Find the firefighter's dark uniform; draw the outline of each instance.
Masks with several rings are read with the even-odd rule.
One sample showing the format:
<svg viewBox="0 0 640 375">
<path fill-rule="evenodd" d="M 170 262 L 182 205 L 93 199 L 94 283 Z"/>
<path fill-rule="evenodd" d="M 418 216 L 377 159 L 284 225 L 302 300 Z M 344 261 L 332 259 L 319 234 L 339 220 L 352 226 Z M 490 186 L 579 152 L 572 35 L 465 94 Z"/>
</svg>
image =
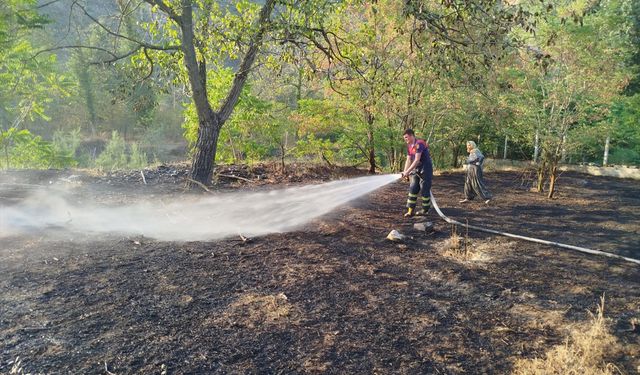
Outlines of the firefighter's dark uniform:
<svg viewBox="0 0 640 375">
<path fill-rule="evenodd" d="M 407 205 L 408 211 L 406 216 L 414 215 L 418 196 L 420 194 L 422 198 L 422 214 L 426 214 L 429 210 L 431 206 L 430 197 L 430 191 L 432 183 L 433 172 L 433 168 L 428 146 L 424 140 L 416 139 L 415 143 L 407 146 L 408 154 L 411 164 L 417 154 L 421 152 L 420 162 L 410 174 L 410 188 L 408 196 Z"/>
</svg>

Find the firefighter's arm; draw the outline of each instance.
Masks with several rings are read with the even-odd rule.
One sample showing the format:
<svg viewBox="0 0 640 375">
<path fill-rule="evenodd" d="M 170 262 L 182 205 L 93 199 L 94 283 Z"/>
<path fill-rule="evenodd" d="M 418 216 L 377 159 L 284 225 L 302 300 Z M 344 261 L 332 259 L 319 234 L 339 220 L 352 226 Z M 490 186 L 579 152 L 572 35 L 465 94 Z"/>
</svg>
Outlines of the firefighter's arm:
<svg viewBox="0 0 640 375">
<path fill-rule="evenodd" d="M 415 156 L 413 161 L 409 166 L 409 157 L 407 157 L 407 161 L 405 165 L 405 169 L 403 173 L 402 174 L 403 177 L 407 177 L 416 167 L 419 164 L 421 156 L 422 153 L 419 152 L 415 154 Z"/>
</svg>

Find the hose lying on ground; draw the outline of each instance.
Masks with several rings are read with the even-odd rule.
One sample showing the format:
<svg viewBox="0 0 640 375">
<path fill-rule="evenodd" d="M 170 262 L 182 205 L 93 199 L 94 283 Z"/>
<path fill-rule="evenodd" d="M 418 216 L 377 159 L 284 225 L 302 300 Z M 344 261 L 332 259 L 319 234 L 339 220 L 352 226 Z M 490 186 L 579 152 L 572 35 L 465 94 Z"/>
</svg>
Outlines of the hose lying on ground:
<svg viewBox="0 0 640 375">
<path fill-rule="evenodd" d="M 440 209 L 432 193 L 430 191 L 431 202 L 439 216 L 447 222 L 453 224 L 459 225 L 475 230 L 500 235 L 543 244 L 550 245 L 582 252 L 610 257 L 620 259 L 638 264 L 640 265 L 640 260 L 626 257 L 615 254 L 605 252 L 581 247 L 554 242 L 518 235 L 484 228 L 473 225 L 461 223 L 461 222 L 451 219 L 444 215 Z"/>
</svg>

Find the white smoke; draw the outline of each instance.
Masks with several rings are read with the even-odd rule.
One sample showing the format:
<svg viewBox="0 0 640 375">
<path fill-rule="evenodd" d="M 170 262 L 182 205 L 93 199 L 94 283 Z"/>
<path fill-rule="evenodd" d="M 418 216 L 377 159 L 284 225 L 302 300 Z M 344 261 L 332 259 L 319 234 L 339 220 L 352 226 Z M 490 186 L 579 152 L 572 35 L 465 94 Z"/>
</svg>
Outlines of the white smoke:
<svg viewBox="0 0 640 375">
<path fill-rule="evenodd" d="M 247 237 L 291 230 L 350 201 L 373 191 L 397 179 L 401 175 L 378 175 L 337 181 L 321 184 L 255 193 L 229 193 L 206 197 L 185 197 L 178 201 L 165 205 L 155 202 L 141 202 L 126 206 L 110 207 L 95 205 L 72 205 L 63 197 L 47 191 L 38 193 L 18 205 L 0 208 L 0 238 L 17 233 L 53 228 L 59 231 L 86 233 L 119 233 L 127 235 L 142 235 L 160 240 L 211 240 L 241 234 Z"/>
</svg>

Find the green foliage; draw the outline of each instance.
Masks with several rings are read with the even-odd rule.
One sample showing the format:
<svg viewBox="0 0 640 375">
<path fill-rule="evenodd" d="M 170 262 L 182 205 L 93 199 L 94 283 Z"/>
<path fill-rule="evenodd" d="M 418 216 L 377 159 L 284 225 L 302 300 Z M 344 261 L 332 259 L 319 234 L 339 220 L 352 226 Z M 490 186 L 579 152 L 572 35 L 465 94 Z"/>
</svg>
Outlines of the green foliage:
<svg viewBox="0 0 640 375">
<path fill-rule="evenodd" d="M 610 163 L 637 163 L 640 152 L 640 95 L 632 96 L 638 75 L 638 3 L 631 0 L 597 2 L 581 0 L 506 2 L 359 1 L 331 2 L 316 0 L 296 3 L 295 7 L 279 2 L 269 24 L 266 43 L 235 108 L 219 134 L 217 160 L 233 163 L 292 158 L 353 165 L 368 162 L 388 170 L 400 168 L 407 153 L 401 137 L 404 128 L 412 128 L 430 143 L 432 156 L 438 167 L 454 166 L 463 157 L 465 140 L 476 140 L 486 155 L 502 157 L 505 136 L 509 138 L 509 158 L 531 159 L 537 131 L 547 167 L 562 161 L 601 163 L 607 136 L 611 142 Z M 115 40 L 92 22 L 74 25 L 85 38 L 77 43 L 113 48 L 115 55 L 128 56 L 127 63 L 111 66 L 90 64 L 113 56 L 91 49 L 74 50 L 60 59 L 37 51 L 46 43 L 50 25 L 36 10 L 38 2 L 13 0 L 0 4 L 0 129 L 29 129 L 29 134 L 4 131 L 3 167 L 73 165 L 72 157 L 88 166 L 92 160 L 80 151 L 87 144 L 102 145 L 101 134 L 111 134 L 111 140 L 96 162 L 102 168 L 140 168 L 147 164 L 147 154 L 161 158 L 197 141 L 199 122 L 189 78 L 185 69 L 180 27 L 158 7 L 130 7 L 126 1 L 116 1 L 120 14 L 119 33 L 163 48 L 145 49 L 128 39 Z M 262 3 L 239 0 L 229 1 L 199 0 L 193 2 L 196 59 L 206 78 L 208 101 L 216 112 L 229 93 L 239 62 L 255 32 L 254 21 Z M 97 6 L 88 9 L 99 19 L 110 20 L 105 12 L 116 8 Z M 181 1 L 165 0 L 171 9 L 181 14 Z"/>
<path fill-rule="evenodd" d="M 61 154 L 68 155 L 71 157 L 75 156 L 81 143 L 81 132 L 80 128 L 75 128 L 77 129 L 72 129 L 67 132 L 61 130 L 55 131 L 53 137 L 52 144 L 56 153 Z"/>
<path fill-rule="evenodd" d="M 322 162 L 323 158 L 330 160 L 334 160 L 334 155 L 337 145 L 328 139 L 322 139 L 316 138 L 315 134 L 311 133 L 298 140 L 295 152 L 296 157 L 306 160 L 310 160 L 314 162 Z"/>
<path fill-rule="evenodd" d="M 210 103 L 215 108 L 220 105 L 232 83 L 233 79 L 233 71 L 229 68 L 223 69 L 209 70 L 207 73 L 207 91 Z M 192 149 L 194 147 L 198 137 L 199 119 L 194 102 L 189 102 L 184 111 L 184 122 L 182 126 L 184 130 L 184 136 Z M 243 105 L 246 101 L 247 89 L 243 91 L 236 110 L 239 111 L 243 109 Z M 246 105 L 245 109 L 250 110 Z"/>
<path fill-rule="evenodd" d="M 37 47 L 31 39 L 34 30 L 44 27 L 48 22 L 47 18 L 40 15 L 36 9 L 37 2 L 32 0 L 3 2 L 0 6 L 0 127 L 7 129 L 11 127 L 19 127 L 27 119 L 32 120 L 36 118 L 49 119 L 45 113 L 54 96 L 68 96 L 69 82 L 65 76 L 57 72 L 57 60 L 55 55 L 36 55 Z"/>
<path fill-rule="evenodd" d="M 298 102 L 299 108 L 292 115 L 292 120 L 298 124 L 298 139 L 294 153 L 298 157 L 310 158 L 317 161 L 325 159 L 335 163 L 356 163 L 366 157 L 366 152 L 364 138 L 366 138 L 366 129 L 358 113 L 354 113 L 344 106 L 344 102 L 336 100 L 303 99 Z"/>
<path fill-rule="evenodd" d="M 130 156 L 128 164 L 128 168 L 133 169 L 140 169 L 145 168 L 148 164 L 148 158 L 146 154 L 142 151 L 137 143 L 131 144 Z"/>
<path fill-rule="evenodd" d="M 27 129 L 19 130 L 16 128 L 11 128 L 6 131 L 0 130 L 0 147 L 2 151 L 2 156 L 0 159 L 0 166 L 6 169 L 11 168 L 60 168 L 76 165 L 74 157 L 64 150 L 57 149 L 54 145 L 31 133 Z"/>
<path fill-rule="evenodd" d="M 640 154 L 637 150 L 622 148 L 616 148 L 609 157 L 609 164 L 618 165 L 640 165 Z"/>
<path fill-rule="evenodd" d="M 113 131 L 112 136 L 105 149 L 96 160 L 95 165 L 103 170 L 113 170 L 126 168 L 128 164 L 128 160 L 126 152 L 126 145 L 124 139 L 119 135 L 117 131 Z"/>
<path fill-rule="evenodd" d="M 278 155 L 282 148 L 288 148 L 288 137 L 295 135 L 292 122 L 288 119 L 289 109 L 274 102 L 262 100 L 251 93 L 251 85 L 246 85 L 242 92 L 234 112 L 221 131 L 218 147 L 218 160 L 225 162 L 260 161 Z M 224 98 L 233 80 L 233 72 L 229 69 L 210 70 L 207 81 L 208 85 L 209 100 L 214 105 L 219 105 Z M 195 144 L 198 130 L 198 119 L 195 106 L 192 102 L 185 110 L 184 135 L 192 148 Z"/>
<path fill-rule="evenodd" d="M 138 143 L 132 143 L 130 147 L 130 152 L 127 154 L 127 145 L 123 138 L 117 131 L 113 131 L 112 136 L 105 149 L 95 161 L 96 166 L 102 170 L 107 170 L 109 171 L 125 169 L 141 169 L 145 167 L 149 164 L 147 155 L 141 149 Z"/>
</svg>

